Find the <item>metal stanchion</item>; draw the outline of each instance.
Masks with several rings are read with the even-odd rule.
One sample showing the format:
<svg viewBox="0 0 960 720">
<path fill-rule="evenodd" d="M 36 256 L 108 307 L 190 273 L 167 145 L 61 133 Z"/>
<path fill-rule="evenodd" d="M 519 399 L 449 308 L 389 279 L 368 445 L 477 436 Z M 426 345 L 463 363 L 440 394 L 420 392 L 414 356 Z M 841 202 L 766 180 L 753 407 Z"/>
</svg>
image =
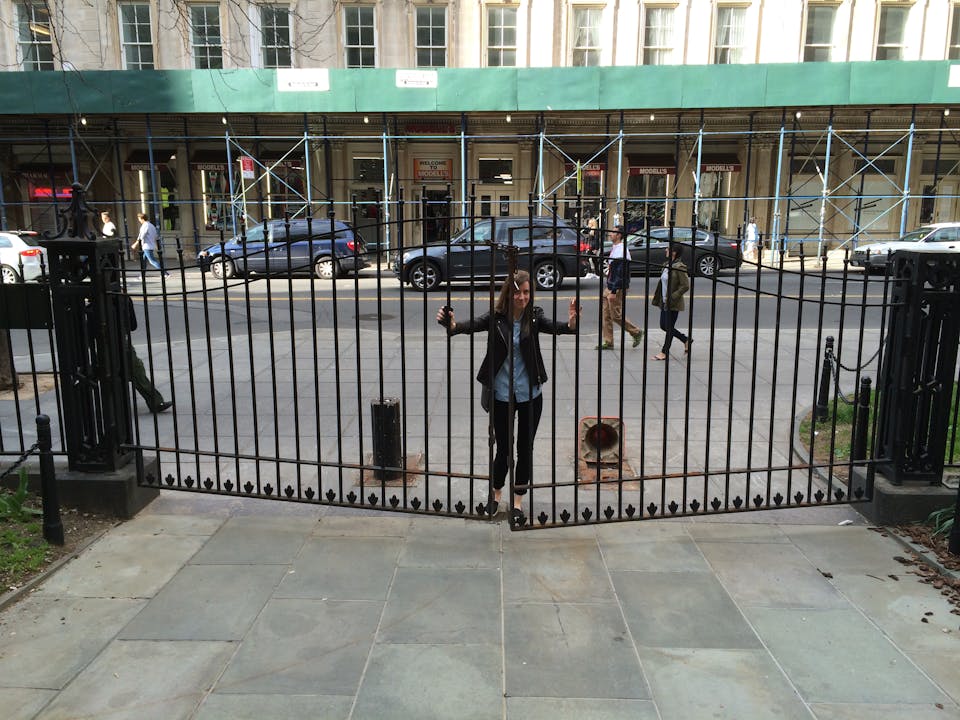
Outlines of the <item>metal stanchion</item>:
<svg viewBox="0 0 960 720">
<path fill-rule="evenodd" d="M 815 415 L 817 420 L 824 421 L 828 418 L 828 412 L 830 388 L 830 382 L 832 370 L 834 338 L 831 336 L 826 337 L 826 344 L 818 391 L 816 401 Z"/>
<path fill-rule="evenodd" d="M 50 425 L 50 417 L 42 414 L 37 416 L 36 420 L 41 481 L 41 489 L 43 520 L 43 536 L 49 543 L 62 546 L 64 542 L 64 531 L 61 519 L 52 452 L 52 445 Z"/>
</svg>

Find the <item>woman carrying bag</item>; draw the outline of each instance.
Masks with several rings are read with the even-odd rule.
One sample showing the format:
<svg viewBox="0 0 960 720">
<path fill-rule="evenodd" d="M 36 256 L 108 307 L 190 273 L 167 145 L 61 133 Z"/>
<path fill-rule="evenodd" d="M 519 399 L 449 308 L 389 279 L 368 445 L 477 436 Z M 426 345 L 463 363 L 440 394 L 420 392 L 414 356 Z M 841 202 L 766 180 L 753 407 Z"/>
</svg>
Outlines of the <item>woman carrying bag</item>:
<svg viewBox="0 0 960 720">
<path fill-rule="evenodd" d="M 666 249 L 667 262 L 663 265 L 659 281 L 656 286 L 651 304 L 660 308 L 660 327 L 667 333 L 661 351 L 651 358 L 657 361 L 665 361 L 669 356 L 669 351 L 674 337 L 683 342 L 685 355 L 689 353 L 693 340 L 676 329 L 679 312 L 685 309 L 684 296 L 689 289 L 689 284 L 687 268 L 680 258 L 680 248 L 671 242 Z"/>
</svg>

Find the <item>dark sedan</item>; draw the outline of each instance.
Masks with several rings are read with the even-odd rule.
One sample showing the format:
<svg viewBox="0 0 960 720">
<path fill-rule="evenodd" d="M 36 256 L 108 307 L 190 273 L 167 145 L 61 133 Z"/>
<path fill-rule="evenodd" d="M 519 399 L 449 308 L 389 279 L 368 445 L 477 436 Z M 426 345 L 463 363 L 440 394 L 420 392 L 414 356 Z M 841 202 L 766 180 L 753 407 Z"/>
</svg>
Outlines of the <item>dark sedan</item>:
<svg viewBox="0 0 960 720">
<path fill-rule="evenodd" d="M 444 282 L 477 280 L 481 281 L 506 277 L 508 265 L 506 247 L 512 245 L 518 248 L 518 266 L 529 271 L 538 290 L 558 290 L 567 276 L 584 276 L 588 269 L 587 246 L 565 220 L 542 217 L 534 218 L 532 222 L 526 217 L 498 217 L 480 220 L 460 232 L 447 243 L 434 243 L 405 249 L 394 257 L 393 266 L 400 281 L 422 291 L 430 291 Z"/>
<path fill-rule="evenodd" d="M 352 271 L 356 272 L 368 266 L 365 256 L 366 249 L 363 239 L 350 225 L 336 220 L 331 228 L 329 220 L 318 219 L 309 223 L 305 220 L 296 219 L 290 221 L 274 220 L 249 228 L 245 235 L 234 237 L 222 244 L 210 245 L 198 254 L 198 263 L 204 272 L 208 269 L 219 279 L 232 277 L 238 273 L 285 273 L 312 272 L 320 279 L 331 279 Z"/>
<path fill-rule="evenodd" d="M 695 274 L 706 277 L 714 277 L 719 270 L 731 269 L 741 266 L 742 256 L 739 240 L 718 235 L 715 240 L 713 233 L 703 230 L 697 230 L 696 242 L 691 243 L 691 227 L 674 227 L 673 232 L 673 240 L 681 249 L 681 257 L 690 274 Z M 669 243 L 670 227 L 655 227 L 650 229 L 649 240 L 646 232 L 628 235 L 627 242 L 631 257 L 631 275 L 658 274 L 665 260 L 665 250 Z M 605 259 L 603 271 L 606 275 L 607 263 Z M 608 253 L 609 243 L 605 243 L 605 249 Z"/>
</svg>

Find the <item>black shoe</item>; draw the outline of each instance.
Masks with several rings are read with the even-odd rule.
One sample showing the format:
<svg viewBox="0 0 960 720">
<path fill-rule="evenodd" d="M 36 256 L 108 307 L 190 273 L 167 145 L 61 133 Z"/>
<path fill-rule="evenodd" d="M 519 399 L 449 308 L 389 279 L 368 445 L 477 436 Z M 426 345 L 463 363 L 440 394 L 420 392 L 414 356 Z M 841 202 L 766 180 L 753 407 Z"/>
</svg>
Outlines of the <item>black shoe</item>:
<svg viewBox="0 0 960 720">
<path fill-rule="evenodd" d="M 159 405 L 154 408 L 151 408 L 151 412 L 154 414 L 162 413 L 169 409 L 173 406 L 173 401 L 165 401 Z"/>
</svg>

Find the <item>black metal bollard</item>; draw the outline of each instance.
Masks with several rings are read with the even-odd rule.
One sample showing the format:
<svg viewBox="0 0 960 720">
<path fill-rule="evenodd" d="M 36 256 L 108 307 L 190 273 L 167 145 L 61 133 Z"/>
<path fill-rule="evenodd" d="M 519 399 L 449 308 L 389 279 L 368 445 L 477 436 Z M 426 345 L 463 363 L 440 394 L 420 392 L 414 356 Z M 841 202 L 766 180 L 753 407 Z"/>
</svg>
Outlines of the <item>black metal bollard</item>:
<svg viewBox="0 0 960 720">
<path fill-rule="evenodd" d="M 948 542 L 948 549 L 951 554 L 956 556 L 960 556 L 960 523 L 957 522 L 960 517 L 960 488 L 958 488 L 957 500 L 955 509 L 954 522 L 950 534 Z"/>
<path fill-rule="evenodd" d="M 826 338 L 826 343 L 823 362 L 820 379 L 819 388 L 816 400 L 816 419 L 820 421 L 825 421 L 828 417 L 831 369 L 832 368 L 834 339 L 831 335 Z"/>
<path fill-rule="evenodd" d="M 403 471 L 399 400 L 393 397 L 371 402 L 374 477 L 378 480 L 387 480 L 396 478 Z"/>
<path fill-rule="evenodd" d="M 853 440 L 851 454 L 851 461 L 862 461 L 866 459 L 867 451 L 867 444 L 868 422 L 870 403 L 871 381 L 870 377 L 863 377 L 861 381 L 857 397 L 853 434 Z"/>
<path fill-rule="evenodd" d="M 64 542 L 64 531 L 61 519 L 52 452 L 52 444 L 49 416 L 41 414 L 37 416 L 36 420 L 41 480 L 41 488 L 43 523 L 43 536 L 49 543 L 62 546 Z"/>
</svg>

